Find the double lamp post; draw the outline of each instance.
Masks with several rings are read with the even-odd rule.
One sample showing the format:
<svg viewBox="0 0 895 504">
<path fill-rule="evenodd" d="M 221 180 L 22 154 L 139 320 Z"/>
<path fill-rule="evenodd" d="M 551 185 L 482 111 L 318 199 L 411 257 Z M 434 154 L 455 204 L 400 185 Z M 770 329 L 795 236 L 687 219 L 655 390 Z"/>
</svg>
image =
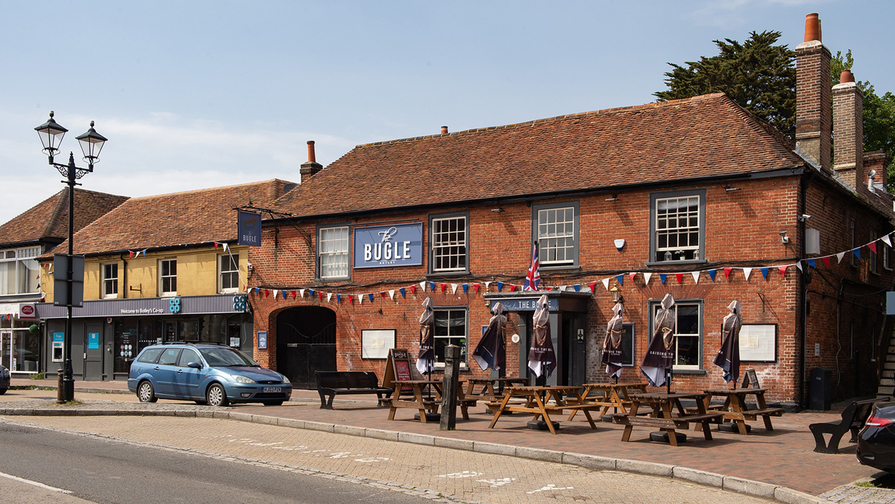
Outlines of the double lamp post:
<svg viewBox="0 0 895 504">
<path fill-rule="evenodd" d="M 98 162 L 101 149 L 107 139 L 94 130 L 92 120 L 88 132 L 76 137 L 82 150 L 84 161 L 88 163 L 88 168 L 77 167 L 71 152 L 67 164 L 55 163 L 54 158 L 59 151 L 62 140 L 68 130 L 55 122 L 52 110 L 47 122 L 35 128 L 39 135 L 43 146 L 43 152 L 48 155 L 49 164 L 53 166 L 67 179 L 62 181 L 68 185 L 68 256 L 56 255 L 55 265 L 65 265 L 66 277 L 63 290 L 59 288 L 64 284 L 57 279 L 54 290 L 54 304 L 67 306 L 67 314 L 64 338 L 64 364 L 57 394 L 57 402 L 71 402 L 74 398 L 74 385 L 71 350 L 72 344 L 72 306 L 82 306 L 83 292 L 83 257 L 76 267 L 73 251 L 74 217 L 74 186 L 79 185 L 76 181 L 93 170 L 94 164 Z M 80 280 L 77 287 L 73 289 L 77 275 Z"/>
</svg>

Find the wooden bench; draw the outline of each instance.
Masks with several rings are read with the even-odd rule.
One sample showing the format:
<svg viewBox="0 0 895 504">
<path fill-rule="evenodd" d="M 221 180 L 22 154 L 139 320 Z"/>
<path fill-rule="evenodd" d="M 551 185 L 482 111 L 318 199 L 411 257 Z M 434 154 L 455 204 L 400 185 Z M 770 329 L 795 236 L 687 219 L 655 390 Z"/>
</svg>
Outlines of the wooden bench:
<svg viewBox="0 0 895 504">
<path fill-rule="evenodd" d="M 317 388 L 321 401 L 321 409 L 333 409 L 333 400 L 336 395 L 345 394 L 376 394 L 378 398 L 378 405 L 383 407 L 383 401 L 388 399 L 393 393 L 393 389 L 379 386 L 378 378 L 374 372 L 344 371 L 315 371 Z"/>
<path fill-rule="evenodd" d="M 876 403 L 883 401 L 889 401 L 889 397 L 853 401 L 842 411 L 840 421 L 810 424 L 809 428 L 813 435 L 816 443 L 814 452 L 835 454 L 839 453 L 839 443 L 843 435 L 850 430 L 852 435 L 849 442 L 856 443 L 858 433 L 863 427 L 865 423 L 870 416 Z M 826 444 L 824 440 L 824 434 L 830 434 L 830 440 Z"/>
</svg>

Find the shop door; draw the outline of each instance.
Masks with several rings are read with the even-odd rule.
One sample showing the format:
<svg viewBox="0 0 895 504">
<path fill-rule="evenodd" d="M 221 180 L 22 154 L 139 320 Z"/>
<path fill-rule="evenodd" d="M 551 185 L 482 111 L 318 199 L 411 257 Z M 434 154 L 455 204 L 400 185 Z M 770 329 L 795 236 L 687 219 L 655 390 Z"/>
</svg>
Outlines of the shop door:
<svg viewBox="0 0 895 504">
<path fill-rule="evenodd" d="M 333 311 L 320 307 L 302 307 L 285 310 L 277 316 L 277 370 L 289 378 L 294 388 L 316 389 L 315 370 L 336 370 L 336 317 Z"/>
<path fill-rule="evenodd" d="M 103 340 L 103 333 L 101 324 L 87 324 L 84 345 L 84 372 L 83 379 L 86 381 L 101 381 L 103 378 L 103 350 L 105 347 Z"/>
</svg>

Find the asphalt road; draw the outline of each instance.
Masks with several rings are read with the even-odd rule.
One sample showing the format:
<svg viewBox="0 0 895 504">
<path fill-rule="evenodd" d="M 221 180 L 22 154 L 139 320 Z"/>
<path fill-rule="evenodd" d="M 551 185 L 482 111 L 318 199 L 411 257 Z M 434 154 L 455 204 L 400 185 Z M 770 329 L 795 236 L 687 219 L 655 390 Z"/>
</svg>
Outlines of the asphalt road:
<svg viewBox="0 0 895 504">
<path fill-rule="evenodd" d="M 203 504 L 240 503 L 331 503 L 362 502 L 374 504 L 433 502 L 422 497 L 381 488 L 363 481 L 334 477 L 321 477 L 320 473 L 298 469 L 273 470 L 268 466 L 252 464 L 222 456 L 193 453 L 92 436 L 87 436 L 0 422 L 0 501 L 7 503 L 72 503 L 81 502 L 104 503 L 178 503 Z"/>
</svg>

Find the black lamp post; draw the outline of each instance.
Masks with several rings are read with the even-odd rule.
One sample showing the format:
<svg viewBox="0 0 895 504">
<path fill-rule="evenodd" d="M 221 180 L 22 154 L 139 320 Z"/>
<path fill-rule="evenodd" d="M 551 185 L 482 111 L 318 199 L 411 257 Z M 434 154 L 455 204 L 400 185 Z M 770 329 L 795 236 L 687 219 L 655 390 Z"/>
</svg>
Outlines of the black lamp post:
<svg viewBox="0 0 895 504">
<path fill-rule="evenodd" d="M 68 185 L 69 212 L 68 217 L 68 255 L 66 277 L 67 292 L 66 303 L 67 311 L 66 328 L 64 338 L 64 364 L 63 375 L 57 397 L 57 402 L 68 402 L 74 399 L 74 383 L 71 353 L 72 335 L 72 317 L 73 297 L 72 288 L 74 276 L 73 265 L 74 203 L 74 187 L 79 184 L 75 181 L 93 170 L 94 164 L 98 162 L 101 149 L 107 139 L 94 130 L 92 120 L 88 132 L 77 137 L 88 168 L 76 167 L 72 152 L 66 165 L 54 162 L 54 157 L 59 150 L 63 137 L 68 130 L 57 123 L 53 118 L 54 114 L 51 110 L 49 120 L 36 128 L 43 146 L 43 152 L 47 154 L 49 163 L 57 169 L 67 179 L 62 182 Z"/>
</svg>

